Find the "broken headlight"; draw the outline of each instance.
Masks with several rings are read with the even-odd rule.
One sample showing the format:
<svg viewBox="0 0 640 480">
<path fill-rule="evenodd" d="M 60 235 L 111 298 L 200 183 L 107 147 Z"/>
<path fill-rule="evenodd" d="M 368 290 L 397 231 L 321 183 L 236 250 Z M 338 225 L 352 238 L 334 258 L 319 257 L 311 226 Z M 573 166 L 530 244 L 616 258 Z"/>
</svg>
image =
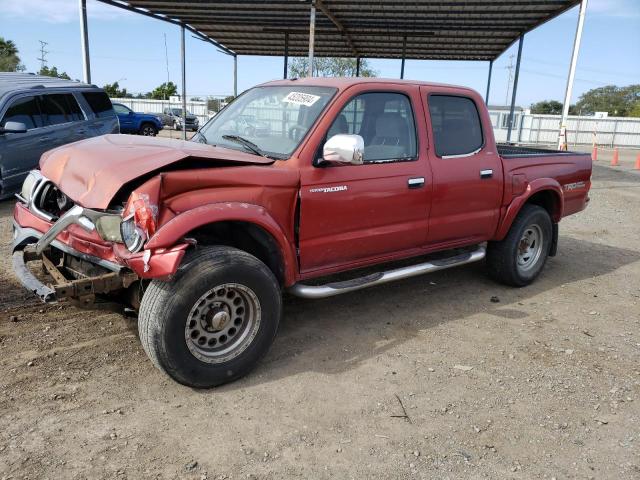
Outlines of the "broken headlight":
<svg viewBox="0 0 640 480">
<path fill-rule="evenodd" d="M 115 242 L 123 242 L 123 239 L 121 235 L 121 228 L 122 218 L 118 215 L 105 215 L 98 218 L 95 222 L 96 230 L 103 240 Z"/>
<path fill-rule="evenodd" d="M 136 225 L 134 213 L 132 214 L 122 220 L 119 227 L 121 238 L 128 250 L 134 253 L 138 252 L 143 247 L 144 243 L 147 239 L 146 235 L 143 230 Z"/>
</svg>

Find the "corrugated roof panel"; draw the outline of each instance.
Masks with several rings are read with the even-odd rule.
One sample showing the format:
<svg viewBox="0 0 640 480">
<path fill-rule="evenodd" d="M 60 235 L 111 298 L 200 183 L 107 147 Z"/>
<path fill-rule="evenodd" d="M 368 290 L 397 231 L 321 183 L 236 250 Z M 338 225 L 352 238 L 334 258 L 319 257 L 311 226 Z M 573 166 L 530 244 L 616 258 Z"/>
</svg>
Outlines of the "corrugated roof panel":
<svg viewBox="0 0 640 480">
<path fill-rule="evenodd" d="M 406 39 L 406 59 L 493 60 L 520 36 L 577 4 L 578 0 L 358 0 L 317 0 L 315 55 L 379 58 L 402 58 L 402 46 Z M 120 3 L 134 9 L 142 9 L 145 14 L 160 15 L 189 25 L 214 41 L 238 54 L 247 55 L 284 55 L 284 34 L 289 32 L 289 54 L 293 56 L 306 55 L 308 46 L 309 15 L 311 2 L 307 0 L 267 1 L 252 0 L 246 1 L 200 0 L 181 1 L 171 0 L 131 0 Z"/>
</svg>

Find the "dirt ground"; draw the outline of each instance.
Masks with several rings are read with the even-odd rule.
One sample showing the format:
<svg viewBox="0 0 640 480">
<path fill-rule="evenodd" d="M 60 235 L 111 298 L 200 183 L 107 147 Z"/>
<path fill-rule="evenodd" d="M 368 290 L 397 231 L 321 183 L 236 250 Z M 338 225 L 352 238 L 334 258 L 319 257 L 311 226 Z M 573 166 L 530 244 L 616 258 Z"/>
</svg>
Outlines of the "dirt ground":
<svg viewBox="0 0 640 480">
<path fill-rule="evenodd" d="M 135 321 L 115 314 L 83 311 L 64 305 L 44 306 L 26 294 L 12 274 L 9 249 L 12 202 L 1 202 L 0 339 L 0 478 L 64 479 L 68 478 L 305 479 L 389 478 L 640 479 L 640 173 L 611 167 L 595 166 L 591 205 L 585 212 L 562 221 L 559 252 L 536 283 L 524 289 L 505 288 L 489 281 L 480 263 L 325 300 L 311 301 L 287 298 L 281 330 L 270 353 L 253 374 L 233 384 L 205 392 L 175 384 L 151 365 L 138 342 Z"/>
</svg>

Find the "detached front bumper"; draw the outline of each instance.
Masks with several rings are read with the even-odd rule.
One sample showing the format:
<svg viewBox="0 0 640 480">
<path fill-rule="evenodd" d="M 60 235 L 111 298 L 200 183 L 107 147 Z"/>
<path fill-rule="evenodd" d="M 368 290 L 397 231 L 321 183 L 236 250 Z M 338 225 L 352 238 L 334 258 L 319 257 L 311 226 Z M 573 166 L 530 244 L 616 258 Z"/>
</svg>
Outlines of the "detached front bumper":
<svg viewBox="0 0 640 480">
<path fill-rule="evenodd" d="M 93 304 L 96 295 L 106 294 L 119 290 L 126 289 L 139 279 L 138 275 L 115 263 L 80 252 L 57 240 L 53 240 L 39 251 L 36 246 L 39 242 L 29 243 L 35 240 L 41 241 L 45 236 L 31 228 L 23 228 L 14 222 L 14 234 L 12 259 L 14 272 L 23 286 L 37 296 L 45 303 L 54 303 L 60 300 L 69 299 L 79 301 L 82 305 Z M 58 257 L 66 255 L 73 257 L 76 263 L 81 263 L 92 266 L 93 274 L 71 279 L 63 266 L 56 263 L 52 258 L 53 249 L 57 250 Z M 46 284 L 36 277 L 28 267 L 27 263 L 33 261 L 42 261 L 43 270 L 54 280 L 51 284 Z"/>
</svg>

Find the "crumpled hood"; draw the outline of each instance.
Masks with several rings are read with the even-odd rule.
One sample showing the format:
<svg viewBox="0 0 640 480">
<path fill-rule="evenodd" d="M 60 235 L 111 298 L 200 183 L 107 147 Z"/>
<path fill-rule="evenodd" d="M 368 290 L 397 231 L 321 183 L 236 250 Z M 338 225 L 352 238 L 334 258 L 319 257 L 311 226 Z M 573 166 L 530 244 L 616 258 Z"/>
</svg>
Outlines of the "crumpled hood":
<svg viewBox="0 0 640 480">
<path fill-rule="evenodd" d="M 53 181 L 70 199 L 87 208 L 106 209 L 114 196 L 123 185 L 143 175 L 188 158 L 203 161 L 235 162 L 247 164 L 271 164 L 273 160 L 239 151 L 193 142 L 161 138 L 127 135 L 105 135 L 74 143 L 48 151 L 41 157 L 40 166 L 43 175 Z"/>
</svg>

